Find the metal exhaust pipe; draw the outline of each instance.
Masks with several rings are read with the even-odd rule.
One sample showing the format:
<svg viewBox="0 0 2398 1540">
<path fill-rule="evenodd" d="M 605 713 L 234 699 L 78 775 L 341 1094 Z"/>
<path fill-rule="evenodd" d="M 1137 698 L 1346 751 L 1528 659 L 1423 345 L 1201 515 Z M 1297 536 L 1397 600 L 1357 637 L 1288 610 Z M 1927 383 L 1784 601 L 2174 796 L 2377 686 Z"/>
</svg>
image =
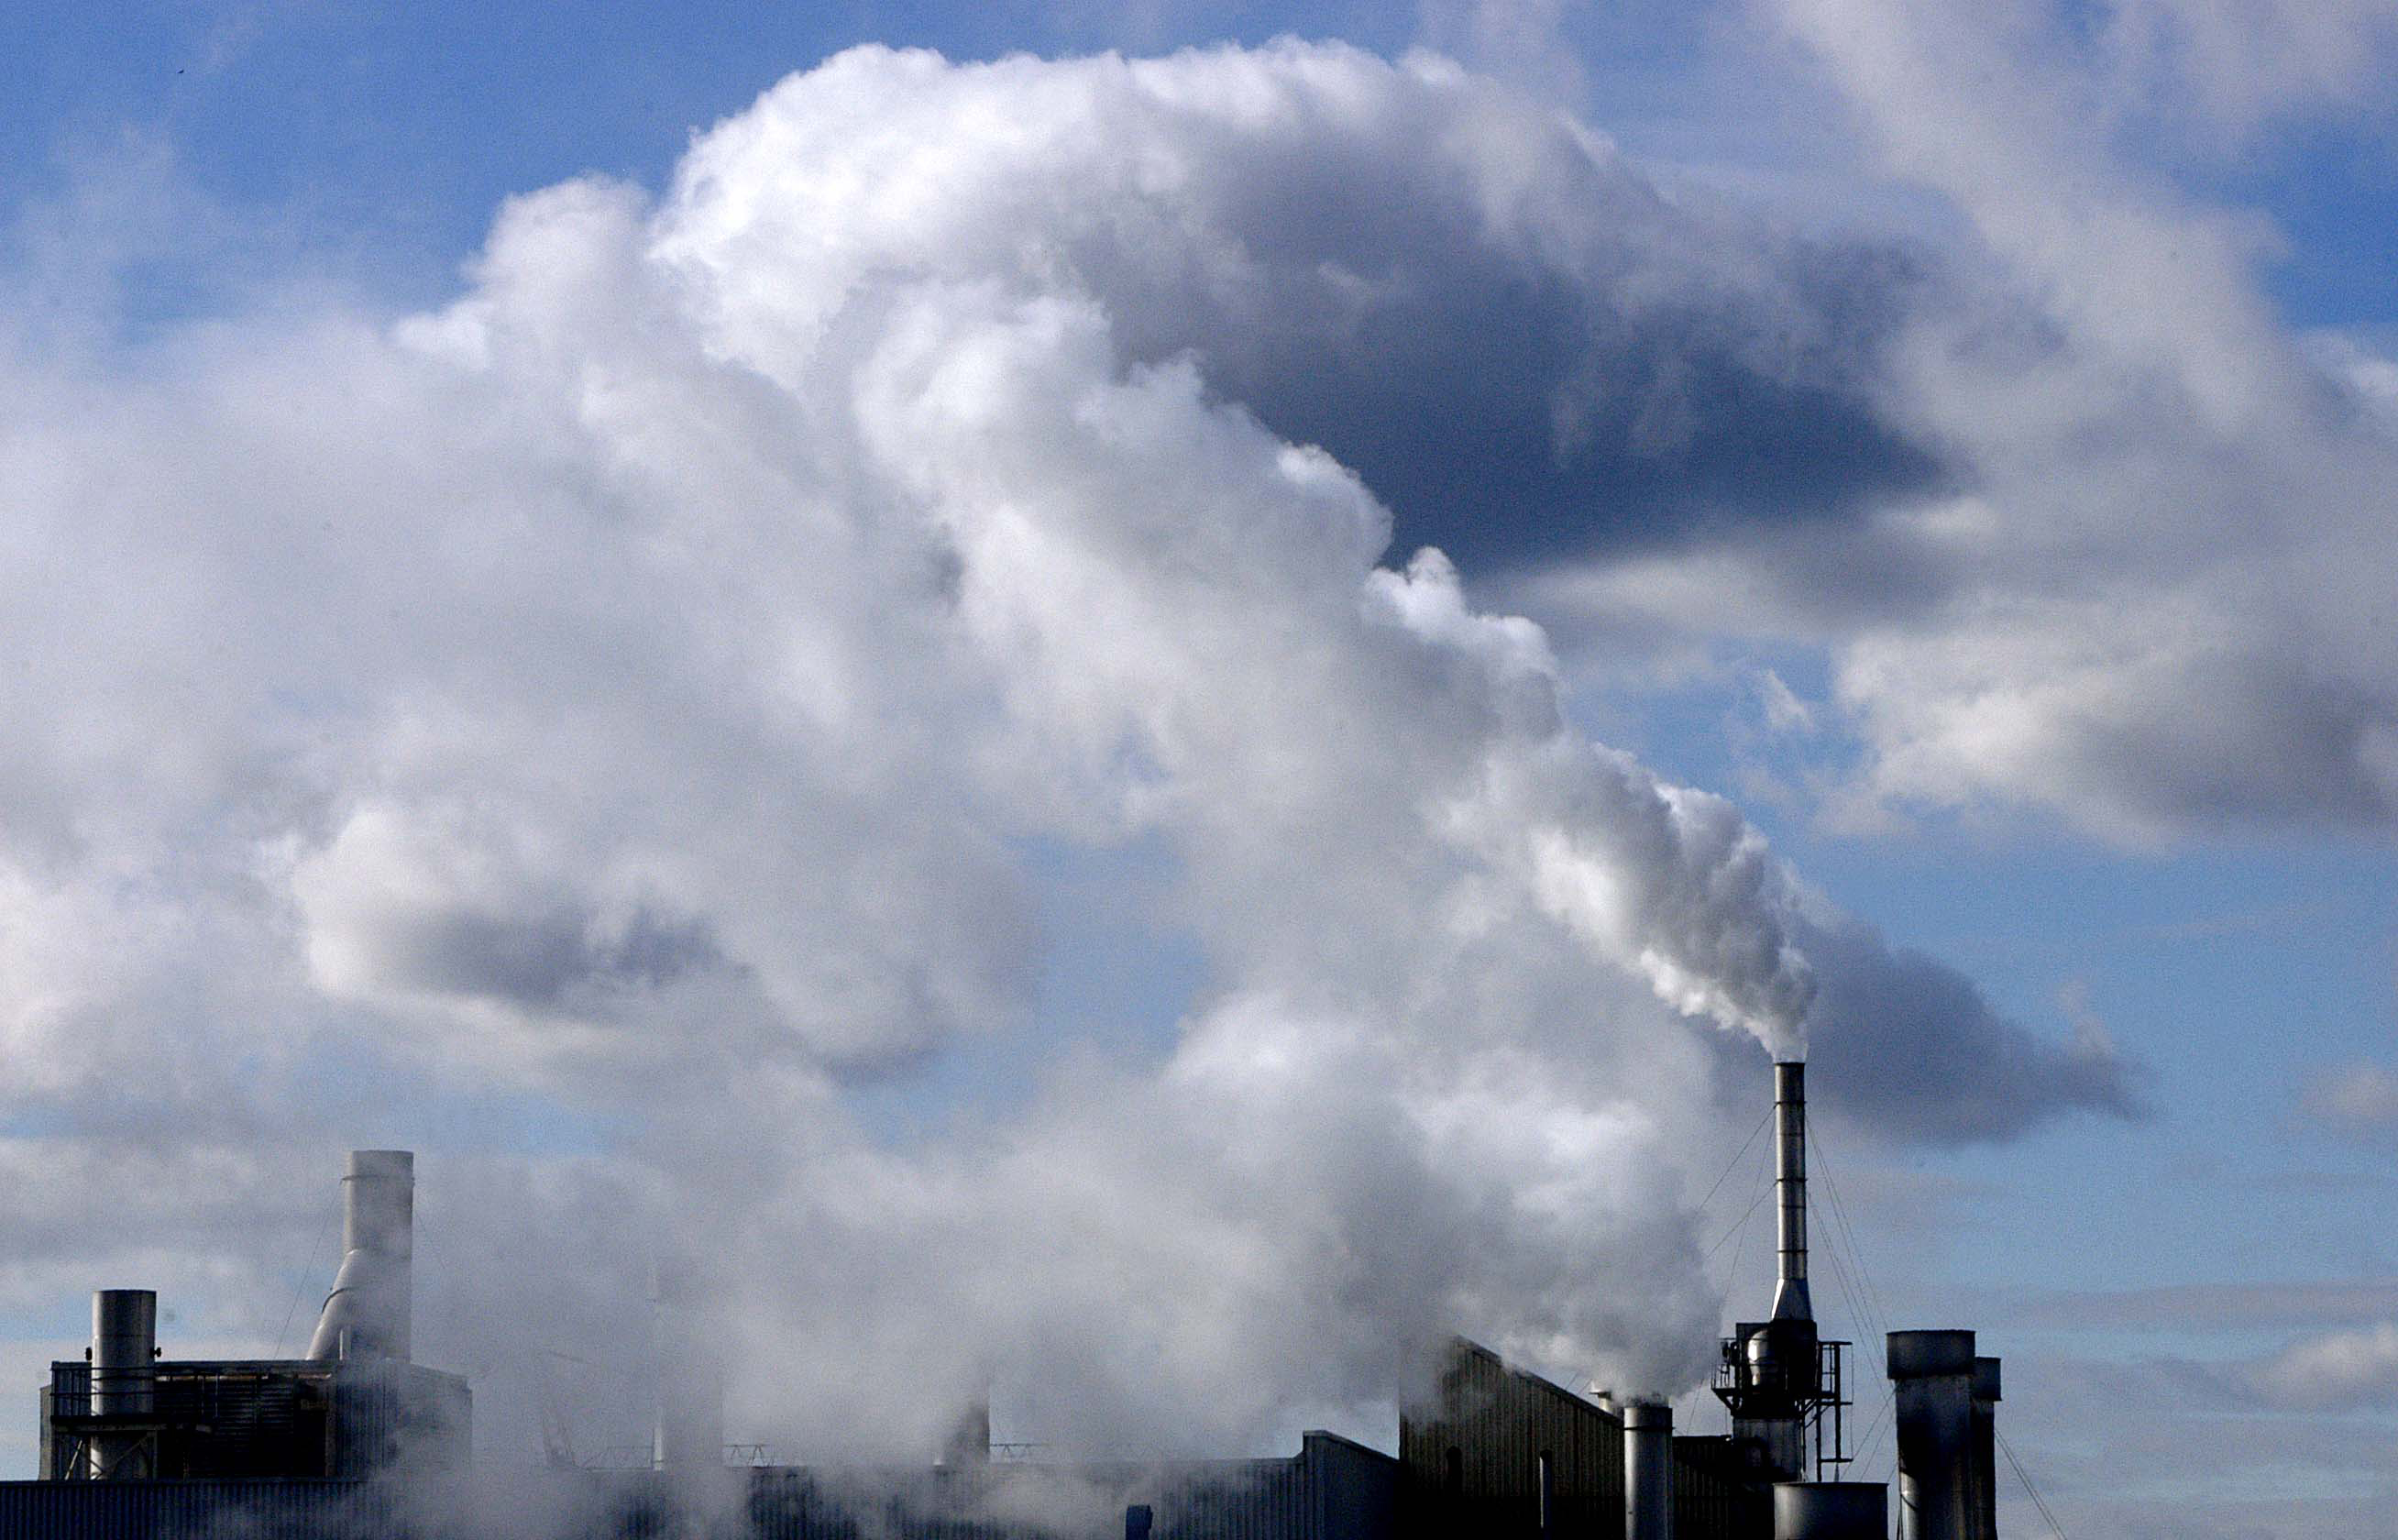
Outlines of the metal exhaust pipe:
<svg viewBox="0 0 2398 1540">
<path fill-rule="evenodd" d="M 95 1290 L 92 1301 L 93 1322 L 89 1408 L 94 1417 L 142 1421 L 155 1415 L 156 1294 L 149 1290 Z M 86 1471 L 92 1479 L 155 1477 L 155 1446 L 153 1430 L 127 1428 L 95 1432 L 88 1442 Z"/>
<path fill-rule="evenodd" d="M 1674 1480 L 1673 1411 L 1669 1403 L 1635 1401 L 1622 1408 L 1624 1439 L 1625 1540 L 1674 1540 L 1673 1492 Z"/>
<path fill-rule="evenodd" d="M 316 1361 L 375 1358 L 409 1360 L 411 1351 L 413 1153 L 397 1150 L 357 1150 L 350 1152 L 344 1179 L 344 1259 L 305 1356 Z"/>
<path fill-rule="evenodd" d="M 1789 1060 L 1774 1063 L 1775 1182 L 1777 1204 L 1777 1285 L 1772 1315 L 1774 1319 L 1813 1319 L 1808 1279 L 1805 1141 L 1806 1138 L 1805 1062 Z"/>
</svg>

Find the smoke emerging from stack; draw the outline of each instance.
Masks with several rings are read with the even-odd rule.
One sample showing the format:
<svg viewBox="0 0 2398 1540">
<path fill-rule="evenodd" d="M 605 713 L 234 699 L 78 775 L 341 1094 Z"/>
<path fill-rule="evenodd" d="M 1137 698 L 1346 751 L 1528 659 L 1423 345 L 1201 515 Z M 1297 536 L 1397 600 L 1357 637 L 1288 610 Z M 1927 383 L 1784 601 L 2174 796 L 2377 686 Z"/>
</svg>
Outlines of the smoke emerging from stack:
<svg viewBox="0 0 2398 1540">
<path fill-rule="evenodd" d="M 586 180 L 512 202 L 462 299 L 394 326 L 232 327 L 101 399 L 88 384 L 11 370 L 26 422 L 10 469 L 58 540 L 137 552 L 172 581 L 10 582 L 9 641 L 72 632 L 99 695 L 153 737 L 94 733 L 77 698 L 17 701 L 13 769 L 71 800 L 52 850 L 8 852 L 21 976 L 57 984 L 8 1024 L 52 1074 L 101 1074 L 158 1046 L 79 1029 L 115 1004 L 72 941 L 101 914 L 127 966 L 108 989 L 188 1001 L 187 1086 L 226 1047 L 297 1076 L 301 1039 L 621 1118 L 633 1130 L 571 1200 L 532 1184 L 515 1196 L 564 1224 L 553 1319 L 639 1285 L 623 1236 L 710 1262 L 694 1289 L 751 1362 L 726 1364 L 732 1422 L 828 1454 L 932 1451 L 985 1385 L 1040 1433 L 1157 1449 L 1254 1444 L 1296 1413 L 1403 1394 L 1414 1346 L 1462 1329 L 1514 1355 L 1671 1391 L 1704 1370 L 1718 1321 L 1686 1205 L 1756 1086 L 1722 1090 L 1707 1022 L 1793 1058 L 1898 1001 L 1927 1052 L 1976 1074 L 1911 1087 L 1911 1109 L 1975 1106 L 1993 1138 L 2068 1108 L 2126 1104 L 2111 1057 L 2078 1060 L 1998 1019 L 1953 971 L 1899 953 L 1808 892 L 1732 807 L 1575 734 L 1540 629 L 1475 610 L 1440 552 L 1390 553 L 1391 514 L 1354 472 L 1232 400 L 1160 319 L 1203 303 L 1237 341 L 1300 300 L 1370 313 L 1386 286 L 1470 293 L 1489 272 L 1534 266 L 1593 322 L 1671 328 L 1629 307 L 1640 263 L 1711 247 L 1586 132 L 1442 63 L 1283 45 L 1263 52 L 964 67 L 869 48 L 792 78 L 697 142 L 665 197 Z M 844 1089 L 969 1042 L 1038 1034 L 1042 854 L 1109 852 L 1145 911 L 1204 955 L 1206 976 L 1168 1045 L 1055 1060 L 1022 1103 L 895 1147 L 856 1126 Z M 454 1337 L 538 1306 L 524 1279 L 464 1277 L 419 1314 Z M 215 689 L 194 693 L 147 639 L 202 619 L 222 639 Z M 540 1222 L 462 1205 L 451 1265 Z M 1296 216 L 1345 168 L 1339 232 Z"/>
</svg>

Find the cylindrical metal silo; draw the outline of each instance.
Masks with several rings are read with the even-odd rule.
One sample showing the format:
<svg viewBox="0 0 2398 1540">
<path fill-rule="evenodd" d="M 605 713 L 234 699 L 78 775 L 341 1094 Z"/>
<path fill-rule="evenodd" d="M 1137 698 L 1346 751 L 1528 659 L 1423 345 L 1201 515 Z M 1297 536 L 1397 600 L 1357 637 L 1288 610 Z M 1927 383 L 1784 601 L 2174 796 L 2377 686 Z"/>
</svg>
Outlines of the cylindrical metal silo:
<svg viewBox="0 0 2398 1540">
<path fill-rule="evenodd" d="M 1673 1412 L 1670 1405 L 1659 1402 L 1632 1402 L 1622 1409 L 1624 1442 L 1625 1540 L 1672 1540 L 1674 1529 L 1673 1499 L 1674 1492 Z"/>
<path fill-rule="evenodd" d="M 1900 1540 L 1972 1540 L 1978 1523 L 1979 1505 L 1971 1455 L 1974 1334 L 1965 1330 L 1922 1330 L 1889 1333 L 1887 1344 L 1889 1372 L 1894 1395 L 1900 1494 Z"/>
<path fill-rule="evenodd" d="M 1773 1540 L 1888 1540 L 1888 1489 L 1886 1483 L 1849 1482 L 1781 1482 L 1773 1488 Z"/>
<path fill-rule="evenodd" d="M 155 1415 L 156 1293 L 148 1290 L 109 1290 L 94 1291 L 89 1409 L 95 1417 L 140 1420 Z M 96 1432 L 89 1440 L 87 1469 L 93 1479 L 123 1479 L 155 1476 L 155 1440 L 151 1430 L 112 1429 Z"/>
</svg>

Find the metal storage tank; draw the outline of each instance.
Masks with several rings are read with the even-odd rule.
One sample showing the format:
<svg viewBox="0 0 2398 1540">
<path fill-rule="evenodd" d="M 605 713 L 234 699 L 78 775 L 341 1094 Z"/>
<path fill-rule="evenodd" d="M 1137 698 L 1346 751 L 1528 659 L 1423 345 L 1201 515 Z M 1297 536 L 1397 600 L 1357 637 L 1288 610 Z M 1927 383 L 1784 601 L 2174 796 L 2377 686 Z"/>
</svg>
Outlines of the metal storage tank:
<svg viewBox="0 0 2398 1540">
<path fill-rule="evenodd" d="M 1888 1535 L 1888 1489 L 1885 1483 L 1848 1482 L 1794 1482 L 1777 1484 L 1773 1490 L 1773 1540 L 1885 1540 Z"/>
</svg>

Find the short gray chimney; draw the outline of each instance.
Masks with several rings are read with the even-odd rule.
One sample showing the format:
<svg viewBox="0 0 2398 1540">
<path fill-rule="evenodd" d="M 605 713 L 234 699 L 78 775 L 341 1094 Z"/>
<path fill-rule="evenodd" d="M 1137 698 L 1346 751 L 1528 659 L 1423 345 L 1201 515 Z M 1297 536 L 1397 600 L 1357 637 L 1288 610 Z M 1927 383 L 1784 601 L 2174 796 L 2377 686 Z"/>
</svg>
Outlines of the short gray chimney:
<svg viewBox="0 0 2398 1540">
<path fill-rule="evenodd" d="M 89 1407 L 94 1417 L 139 1422 L 155 1415 L 156 1295 L 150 1290 L 107 1290 L 94 1291 Z M 149 1478 L 156 1476 L 155 1432 L 146 1428 L 103 1428 L 93 1433 L 88 1445 L 87 1472 L 93 1479 Z"/>
<path fill-rule="evenodd" d="M 1670 1404 L 1635 1400 L 1622 1408 L 1624 1439 L 1625 1540 L 1672 1540 L 1674 1531 L 1673 1493 L 1674 1480 L 1673 1412 Z"/>
</svg>

